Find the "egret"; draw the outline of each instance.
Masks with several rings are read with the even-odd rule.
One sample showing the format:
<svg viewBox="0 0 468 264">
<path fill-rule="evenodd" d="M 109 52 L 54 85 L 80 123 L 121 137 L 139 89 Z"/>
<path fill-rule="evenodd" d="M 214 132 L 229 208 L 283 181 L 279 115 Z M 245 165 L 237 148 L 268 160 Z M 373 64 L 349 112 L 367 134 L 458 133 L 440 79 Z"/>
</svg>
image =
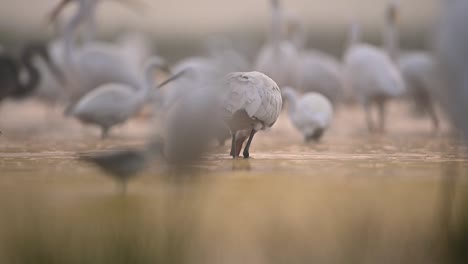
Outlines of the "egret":
<svg viewBox="0 0 468 264">
<path fill-rule="evenodd" d="M 154 86 L 153 80 L 154 78 L 154 71 L 158 68 L 164 67 L 164 60 L 158 57 L 152 57 L 147 61 L 142 78 L 136 91 L 134 87 L 120 83 L 111 83 L 105 84 L 91 91 L 82 98 L 74 105 L 67 109 L 67 114 L 75 117 L 84 123 L 94 124 L 101 127 L 102 134 L 102 138 L 107 137 L 109 129 L 114 126 L 125 122 L 139 111 L 147 99 L 150 92 Z M 158 86 L 161 86 L 181 76 L 181 72 Z"/>
</svg>

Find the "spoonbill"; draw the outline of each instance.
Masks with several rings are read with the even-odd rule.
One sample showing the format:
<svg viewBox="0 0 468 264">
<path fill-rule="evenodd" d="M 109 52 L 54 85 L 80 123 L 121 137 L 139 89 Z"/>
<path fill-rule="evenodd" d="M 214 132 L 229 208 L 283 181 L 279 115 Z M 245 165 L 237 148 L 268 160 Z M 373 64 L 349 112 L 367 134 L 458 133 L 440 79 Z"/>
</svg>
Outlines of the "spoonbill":
<svg viewBox="0 0 468 264">
<path fill-rule="evenodd" d="M 224 99 L 223 106 L 225 115 L 224 119 L 231 132 L 232 137 L 231 154 L 233 158 L 239 156 L 243 143 L 248 138 L 248 140 L 243 152 L 244 159 L 250 157 L 249 151 L 253 138 L 257 131 L 266 129 L 273 126 L 277 119 L 281 111 L 282 103 L 281 91 L 276 82 L 266 75 L 262 73 L 253 71 L 255 72 L 235 72 L 228 74 L 225 78 L 225 90 L 226 94 Z"/>
</svg>

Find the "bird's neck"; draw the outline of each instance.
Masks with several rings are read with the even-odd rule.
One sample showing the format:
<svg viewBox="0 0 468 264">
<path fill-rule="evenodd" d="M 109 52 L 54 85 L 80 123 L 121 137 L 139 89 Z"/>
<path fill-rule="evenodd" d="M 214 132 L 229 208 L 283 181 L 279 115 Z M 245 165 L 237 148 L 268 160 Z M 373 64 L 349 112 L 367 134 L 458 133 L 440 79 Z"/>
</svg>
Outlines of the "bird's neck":
<svg viewBox="0 0 468 264">
<path fill-rule="evenodd" d="M 24 67 L 27 73 L 27 80 L 24 82 L 20 80 L 18 89 L 16 90 L 14 96 L 21 97 L 26 95 L 33 91 L 38 85 L 40 81 L 40 75 L 38 70 L 34 64 L 33 61 L 36 56 L 41 54 L 33 50 L 25 50 L 21 58 L 21 63 Z"/>
<path fill-rule="evenodd" d="M 95 27 L 95 13 L 97 5 L 97 1 L 93 0 L 91 1 L 80 1 L 77 9 L 74 15 L 70 19 L 63 29 L 64 46 L 65 54 L 65 58 L 71 58 L 72 53 L 76 47 L 76 43 L 79 36 L 80 26 L 86 23 L 85 27 L 84 36 L 84 40 L 90 40 L 94 37 Z"/>
<path fill-rule="evenodd" d="M 271 27 L 272 25 L 271 32 L 271 39 L 273 46 L 276 50 L 278 50 L 281 42 L 282 40 L 282 25 L 283 21 L 281 8 L 278 3 L 277 5 L 272 5 L 272 22 Z"/>
<path fill-rule="evenodd" d="M 361 30 L 360 25 L 356 24 L 358 23 L 353 23 L 350 27 L 348 37 L 348 48 L 350 48 L 360 43 L 361 39 Z"/>
<path fill-rule="evenodd" d="M 286 98 L 288 103 L 288 110 L 289 114 L 293 114 L 296 110 L 297 104 L 298 96 L 296 92 L 292 90 L 290 90 L 286 92 L 285 95 Z"/>
<path fill-rule="evenodd" d="M 389 18 L 387 18 L 383 35 L 384 46 L 386 51 L 390 57 L 393 61 L 397 61 L 399 54 L 399 35 L 395 19 Z"/>
</svg>

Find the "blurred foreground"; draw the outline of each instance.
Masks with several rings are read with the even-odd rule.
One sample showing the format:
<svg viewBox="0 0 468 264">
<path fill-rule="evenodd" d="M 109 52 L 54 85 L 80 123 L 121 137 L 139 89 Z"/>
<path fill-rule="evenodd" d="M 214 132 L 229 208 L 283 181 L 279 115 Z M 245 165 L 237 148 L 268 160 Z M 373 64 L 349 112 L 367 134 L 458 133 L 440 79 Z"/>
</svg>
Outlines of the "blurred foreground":
<svg viewBox="0 0 468 264">
<path fill-rule="evenodd" d="M 50 110 L 32 101 L 21 103 L 4 103 L 0 112 L 2 130 L 0 160 L 0 263 L 462 263 L 465 254 L 468 219 L 466 213 L 468 158 L 460 142 L 452 138 L 445 123 L 440 134 L 430 134 L 430 121 L 408 117 L 406 106 L 399 101 L 390 107 L 388 136 L 370 135 L 366 132 L 360 108 L 347 107 L 340 110 L 332 129 L 321 144 L 304 144 L 283 113 L 274 129 L 263 133 L 255 143 L 255 149 L 250 160 L 233 160 L 227 155 L 229 146 L 219 147 L 188 173 L 178 175 L 162 164 L 157 164 L 130 184 L 127 195 L 121 195 L 111 178 L 107 178 L 98 170 L 78 161 L 76 151 L 93 153 L 129 146 L 140 146 L 151 129 L 146 122 L 135 120 L 115 131 L 109 140 L 100 141 L 98 129 L 83 127 L 77 121 L 63 119 L 60 109 Z"/>
</svg>

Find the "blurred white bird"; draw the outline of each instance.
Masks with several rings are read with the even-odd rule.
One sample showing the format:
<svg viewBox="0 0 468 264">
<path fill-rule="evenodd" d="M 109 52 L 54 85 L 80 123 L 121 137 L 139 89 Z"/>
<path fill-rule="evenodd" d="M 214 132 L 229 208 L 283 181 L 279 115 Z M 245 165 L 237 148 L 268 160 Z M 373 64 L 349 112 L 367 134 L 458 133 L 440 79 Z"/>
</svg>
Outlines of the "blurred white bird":
<svg viewBox="0 0 468 264">
<path fill-rule="evenodd" d="M 100 42 L 96 42 L 84 43 L 81 47 L 77 45 L 77 40 L 80 26 L 92 17 L 100 0 L 62 0 L 51 16 L 56 17 L 67 4 L 74 1 L 78 1 L 78 7 L 76 12 L 69 20 L 66 24 L 63 29 L 64 70 L 67 76 L 67 81 L 70 87 L 69 91 L 72 102 L 82 96 L 89 91 L 103 84 L 114 82 L 137 87 L 139 84 L 139 70 L 142 65 L 136 65 L 133 60 L 129 60 L 119 45 L 112 45 Z"/>
<path fill-rule="evenodd" d="M 231 155 L 234 158 L 238 156 L 242 147 L 243 143 L 248 137 L 248 141 L 243 153 L 244 158 L 248 158 L 250 145 L 254 136 L 257 131 L 266 129 L 272 126 L 276 121 L 281 111 L 282 105 L 282 99 L 280 90 L 276 82 L 264 74 L 259 72 L 235 72 L 228 74 L 225 78 L 225 98 L 222 105 L 225 113 L 225 121 L 229 128 L 232 136 Z"/>
<path fill-rule="evenodd" d="M 333 116 L 333 107 L 330 101 L 324 96 L 318 93 L 313 92 L 307 93 L 301 96 L 293 89 L 288 87 L 282 89 L 283 98 L 288 102 L 288 113 L 293 124 L 303 135 L 306 142 L 312 140 L 319 141 L 325 131 L 331 124 Z"/>
<path fill-rule="evenodd" d="M 258 71 L 268 75 L 276 81 L 280 87 L 291 85 L 295 85 L 295 77 L 297 69 L 297 64 L 299 57 L 299 53 L 294 43 L 284 38 L 284 35 L 282 31 L 283 27 L 283 16 L 279 1 L 280 0 L 270 0 L 272 11 L 272 23 L 271 34 L 269 42 L 264 45 L 260 51 L 257 57 L 254 68 Z"/>
<path fill-rule="evenodd" d="M 155 50 L 149 37 L 141 32 L 128 30 L 123 33 L 119 35 L 116 41 L 116 46 L 118 46 L 121 52 L 121 54 L 125 56 L 129 62 L 140 67 L 144 66 L 145 60 L 155 54 Z"/>
<path fill-rule="evenodd" d="M 303 93 L 308 92 L 317 92 L 325 96 L 336 106 L 343 97 L 343 86 L 342 67 L 340 62 L 332 56 L 324 52 L 314 49 L 306 49 L 305 46 L 306 42 L 304 30 L 304 27 L 298 15 L 292 12 L 287 12 L 285 22 L 285 32 L 286 36 L 296 47 L 299 53 L 297 70 L 293 74 L 295 81 L 295 85 L 294 87 Z"/>
<path fill-rule="evenodd" d="M 394 30 L 395 26 L 396 14 L 394 6 L 390 3 L 387 10 L 385 36 L 385 41 L 386 51 L 368 44 L 359 44 L 359 28 L 355 23 L 352 27 L 350 37 L 350 46 L 346 52 L 344 58 L 345 83 L 353 89 L 355 97 L 363 106 L 369 131 L 373 131 L 374 127 L 371 114 L 371 107 L 374 103 L 378 106 L 380 123 L 379 130 L 383 133 L 385 126 L 385 104 L 390 99 L 403 95 L 405 91 L 404 81 L 399 70 L 391 56 L 393 47 L 395 46 Z"/>
<path fill-rule="evenodd" d="M 164 60 L 158 57 L 153 57 L 148 60 L 144 69 L 144 73 L 137 90 L 133 87 L 125 84 L 117 83 L 109 83 L 98 87 L 87 94 L 74 105 L 67 109 L 67 114 L 75 117 L 84 123 L 94 124 L 101 127 L 103 138 L 107 137 L 109 129 L 115 125 L 123 123 L 138 112 L 146 101 L 151 90 L 154 86 L 154 71 L 159 67 L 164 66 Z M 176 78 L 172 77 L 171 80 Z"/>
</svg>

